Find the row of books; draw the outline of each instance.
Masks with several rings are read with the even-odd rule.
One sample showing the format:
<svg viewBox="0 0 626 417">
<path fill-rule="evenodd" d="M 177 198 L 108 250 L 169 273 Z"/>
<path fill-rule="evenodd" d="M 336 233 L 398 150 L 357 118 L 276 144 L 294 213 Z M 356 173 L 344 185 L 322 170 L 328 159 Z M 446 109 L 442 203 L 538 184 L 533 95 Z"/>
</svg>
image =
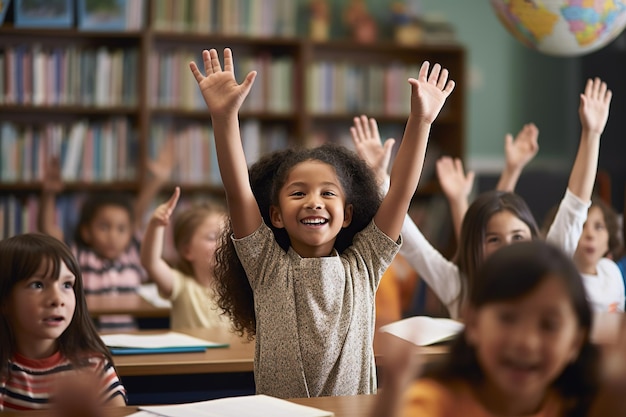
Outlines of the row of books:
<svg viewBox="0 0 626 417">
<path fill-rule="evenodd" d="M 307 80 L 306 89 L 307 93 L 306 102 L 308 109 L 313 113 L 320 114 L 341 112 L 346 113 L 361 113 L 394 115 L 399 116 L 408 115 L 409 109 L 411 88 L 407 81 L 409 77 L 416 77 L 419 72 L 419 66 L 394 63 L 387 65 L 370 65 L 366 66 L 344 62 L 322 61 L 312 64 L 307 73 Z"/>
<path fill-rule="evenodd" d="M 194 61 L 202 67 L 202 59 L 200 53 L 182 50 L 162 50 L 151 53 L 149 60 L 149 102 L 151 106 L 158 108 L 170 108 L 192 110 L 206 110 L 206 105 L 195 80 L 189 71 L 188 65 L 190 61 Z M 241 82 L 250 71 L 257 70 L 257 77 L 249 95 L 242 106 L 242 111 L 250 111 L 280 113 L 287 113 L 293 110 L 293 81 L 294 63 L 292 58 L 287 56 L 272 56 L 268 54 L 263 54 L 256 56 L 244 56 L 239 58 L 235 68 L 237 80 Z"/>
<path fill-rule="evenodd" d="M 37 1 L 15 0 L 13 10 L 13 22 L 15 27 L 26 28 L 72 28 L 75 22 L 79 30 L 94 31 L 135 31 L 140 30 L 144 27 L 145 5 L 144 0 L 115 0 L 111 1 L 89 0 L 75 0 Z M 11 0 L 0 1 L 0 25 L 3 23 Z"/>
<path fill-rule="evenodd" d="M 46 165 L 53 156 L 59 157 L 62 179 L 67 182 L 99 182 L 128 181 L 136 178 L 137 149 L 138 145 L 137 136 L 127 119 L 118 117 L 100 122 L 79 121 L 71 125 L 52 123 L 39 126 L 24 125 L 20 126 L 10 122 L 0 122 L 0 179 L 4 184 L 19 182 L 42 181 Z"/>
<path fill-rule="evenodd" d="M 148 145 L 148 154 L 151 159 L 156 159 L 168 140 L 174 140 L 174 169 L 170 178 L 170 182 L 180 185 L 204 185 L 221 186 L 222 183 L 216 156 L 213 131 L 211 127 L 206 124 L 192 123 L 181 125 L 170 122 L 162 122 L 152 125 L 150 134 L 151 138 Z M 244 120 L 241 124 L 241 135 L 247 162 L 252 165 L 262 154 L 287 147 L 289 141 L 287 129 L 282 125 L 263 125 L 257 120 Z"/>
<path fill-rule="evenodd" d="M 10 46 L 0 51 L 0 104 L 44 105 L 122 106 L 134 106 L 137 102 L 138 70 L 138 50 L 134 48 L 82 48 L 75 46 L 46 48 L 39 44 Z"/>
<path fill-rule="evenodd" d="M 38 232 L 37 221 L 39 210 L 39 196 L 35 195 L 30 195 L 22 200 L 14 195 L 5 195 L 0 197 L 0 239 L 4 239 L 18 234 Z"/>
<path fill-rule="evenodd" d="M 272 37 L 296 37 L 296 27 L 298 2 L 293 0 L 154 0 L 153 27 L 156 31 L 171 32 L 181 32 L 212 33 L 227 35 L 261 36 Z"/>
</svg>

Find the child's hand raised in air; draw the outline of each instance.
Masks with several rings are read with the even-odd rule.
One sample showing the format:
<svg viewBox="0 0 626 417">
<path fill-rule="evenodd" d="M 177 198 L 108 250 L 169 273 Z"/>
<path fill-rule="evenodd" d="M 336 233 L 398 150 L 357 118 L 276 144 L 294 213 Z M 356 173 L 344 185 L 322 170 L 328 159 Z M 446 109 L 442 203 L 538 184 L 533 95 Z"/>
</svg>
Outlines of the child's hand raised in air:
<svg viewBox="0 0 626 417">
<path fill-rule="evenodd" d="M 465 175 L 462 162 L 459 158 L 452 158 L 448 156 L 443 156 L 437 160 L 436 167 L 437 175 L 441 186 L 444 193 L 448 199 L 453 201 L 462 200 L 467 200 L 472 189 L 475 175 L 473 171 L 469 171 Z"/>
<path fill-rule="evenodd" d="M 448 69 L 442 68 L 440 64 L 435 64 L 429 74 L 430 63 L 425 60 L 420 69 L 418 79 L 409 78 L 409 82 L 412 86 L 411 101 L 411 115 L 419 118 L 429 125 L 433 123 L 440 111 L 447 98 L 454 89 L 455 83 L 453 80 L 448 80 Z"/>
<path fill-rule="evenodd" d="M 391 138 L 387 139 L 384 144 L 382 144 L 376 120 L 363 115 L 354 119 L 354 125 L 350 129 L 351 134 L 357 154 L 374 170 L 378 184 L 382 184 L 385 181 L 390 160 L 392 148 L 395 143 L 395 139 Z"/>
<path fill-rule="evenodd" d="M 62 179 L 61 172 L 60 162 L 58 156 L 51 156 L 46 162 L 44 169 L 42 181 L 42 188 L 44 193 L 56 194 L 62 191 L 64 187 L 64 184 Z"/>
<path fill-rule="evenodd" d="M 155 210 L 150 220 L 152 224 L 160 226 L 166 226 L 169 224 L 170 218 L 177 204 L 178 200 L 180 196 L 180 188 L 176 187 L 173 194 L 168 201 L 158 206 Z"/>
<path fill-rule="evenodd" d="M 212 117 L 228 116 L 238 112 L 245 98 L 248 94 L 256 76 L 256 71 L 249 72 L 242 84 L 238 84 L 235 78 L 232 51 L 228 48 L 224 48 L 224 68 L 222 69 L 219 59 L 217 50 L 213 49 L 209 50 L 203 50 L 202 55 L 206 76 L 202 75 L 194 61 L 190 63 L 190 68 L 199 86 L 204 99 L 208 107 Z"/>
<path fill-rule="evenodd" d="M 505 139 L 505 152 L 506 164 L 509 169 L 518 170 L 522 170 L 528 162 L 532 160 L 539 150 L 538 139 L 539 130 L 532 122 L 524 125 L 515 138 L 509 133 L 506 134 Z"/>
<path fill-rule="evenodd" d="M 588 78 L 584 93 L 580 95 L 579 115 L 583 130 L 591 134 L 602 134 L 608 118 L 610 104 L 612 96 L 612 92 L 607 87 L 606 83 L 601 81 L 598 77 L 593 80 Z"/>
<path fill-rule="evenodd" d="M 175 158 L 175 139 L 173 135 L 169 135 L 165 142 L 164 142 L 156 159 L 148 161 L 147 168 L 148 172 L 152 175 L 153 179 L 161 183 L 165 183 L 171 176 L 174 167 L 176 163 Z"/>
</svg>

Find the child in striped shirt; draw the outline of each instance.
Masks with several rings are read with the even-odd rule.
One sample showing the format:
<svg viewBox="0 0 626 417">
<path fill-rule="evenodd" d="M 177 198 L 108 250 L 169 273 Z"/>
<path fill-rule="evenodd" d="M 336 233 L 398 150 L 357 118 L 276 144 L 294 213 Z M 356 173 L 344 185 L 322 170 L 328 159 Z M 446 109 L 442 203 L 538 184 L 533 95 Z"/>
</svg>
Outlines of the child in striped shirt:
<svg viewBox="0 0 626 417">
<path fill-rule="evenodd" d="M 1 333 L 0 348 L 0 411 L 44 409 L 52 408 L 55 394 L 63 394 L 56 391 L 58 387 L 66 386 L 70 379 L 88 377 L 93 384 L 88 391 L 99 404 L 109 406 L 124 406 L 126 402 L 126 392 L 117 375 L 110 353 L 100 338 L 87 311 L 80 268 L 74 256 L 66 245 L 53 237 L 40 234 L 24 234 L 0 241 L 0 304 L 2 311 L 0 318 Z"/>
</svg>

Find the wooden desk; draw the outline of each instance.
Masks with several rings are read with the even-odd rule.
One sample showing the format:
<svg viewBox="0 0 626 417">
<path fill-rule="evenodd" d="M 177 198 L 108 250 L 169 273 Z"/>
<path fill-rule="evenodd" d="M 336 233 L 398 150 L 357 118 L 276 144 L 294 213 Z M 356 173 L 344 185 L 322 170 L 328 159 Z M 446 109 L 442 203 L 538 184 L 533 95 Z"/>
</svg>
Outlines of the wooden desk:
<svg viewBox="0 0 626 417">
<path fill-rule="evenodd" d="M 119 376 L 172 375 L 243 372 L 254 372 L 254 341 L 248 342 L 247 340 L 225 330 L 221 331 L 202 329 L 189 329 L 181 332 L 198 338 L 220 343 L 229 343 L 227 348 L 208 349 L 204 352 L 186 353 L 172 353 L 141 355 L 122 355 L 114 356 L 113 360 Z M 448 352 L 448 347 L 444 345 L 428 346 L 420 348 L 420 354 L 424 356 L 426 362 L 432 362 L 440 359 Z M 376 354 L 376 364 L 380 366 L 384 363 L 384 357 Z M 155 333 L 154 331 L 138 330 L 139 334 Z"/>
<path fill-rule="evenodd" d="M 371 395 L 361 395 L 357 396 L 324 397 L 295 399 L 288 400 L 298 404 L 314 407 L 334 412 L 335 417 L 362 417 L 367 415 L 374 403 L 375 396 Z M 126 407 L 116 407 L 105 409 L 103 415 L 105 417 L 118 417 L 127 416 L 138 411 L 137 407 L 132 406 Z M 4 417 L 41 417 L 50 416 L 50 411 L 44 410 L 39 411 L 30 411 L 8 412 L 0 414 Z"/>
<path fill-rule="evenodd" d="M 212 348 L 202 352 L 135 355 L 117 355 L 113 357 L 115 366 L 120 376 L 137 376 L 170 375 L 242 372 L 252 372 L 255 346 L 254 341 L 250 342 L 226 330 L 192 329 L 180 332 L 206 340 L 221 343 L 229 343 L 227 348 Z M 155 333 L 155 331 L 138 331 L 139 334 L 146 334 Z"/>
<path fill-rule="evenodd" d="M 113 295 L 86 295 L 86 301 L 90 315 L 95 318 L 103 315 L 118 314 L 129 314 L 138 318 L 169 318 L 170 308 L 157 307 L 152 304 L 136 293 L 124 293 Z"/>
<path fill-rule="evenodd" d="M 206 340 L 222 343 L 228 343 L 230 347 L 209 349 L 203 352 L 191 353 L 132 355 L 124 355 L 114 356 L 114 363 L 120 376 L 178 375 L 189 374 L 223 373 L 234 372 L 253 372 L 255 343 L 247 340 L 225 330 L 190 329 L 181 332 Z M 448 351 L 448 347 L 444 345 L 436 345 L 419 348 L 419 352 L 424 356 L 426 363 L 441 359 Z M 381 366 L 384 362 L 384 356 L 375 353 L 376 365 Z M 138 331 L 143 334 L 156 333 L 153 331 Z"/>
<path fill-rule="evenodd" d="M 135 355 L 114 355 L 113 358 L 118 374 L 127 390 L 129 405 L 189 402 L 240 395 L 250 395 L 255 393 L 255 387 L 253 371 L 255 344 L 226 330 L 191 329 L 181 332 L 203 339 L 220 343 L 228 343 L 229 347 L 208 349 L 203 352 Z M 138 330 L 138 334 L 159 333 L 153 330 Z"/>
<path fill-rule="evenodd" d="M 195 353 L 148 354 L 144 355 L 117 355 L 113 357 L 116 368 L 128 393 L 129 404 L 149 404 L 190 402 L 239 395 L 250 395 L 256 393 L 253 373 L 255 344 L 239 337 L 225 329 L 219 331 L 203 329 L 190 329 L 183 332 L 192 336 L 216 342 L 229 344 L 228 348 L 217 348 Z M 436 361 L 443 357 L 447 351 L 447 346 L 432 346 L 420 348 L 426 362 Z M 380 382 L 384 381 L 384 356 L 375 355 Z M 155 331 L 141 331 L 137 333 L 155 333 Z"/>
</svg>

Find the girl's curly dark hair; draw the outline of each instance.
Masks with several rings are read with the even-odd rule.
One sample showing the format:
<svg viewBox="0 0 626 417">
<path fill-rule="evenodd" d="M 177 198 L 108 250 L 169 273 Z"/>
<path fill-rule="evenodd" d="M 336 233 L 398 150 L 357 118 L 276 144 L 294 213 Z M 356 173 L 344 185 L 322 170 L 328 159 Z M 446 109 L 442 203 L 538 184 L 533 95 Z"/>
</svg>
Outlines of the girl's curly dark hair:
<svg viewBox="0 0 626 417">
<path fill-rule="evenodd" d="M 340 254 L 351 245 L 355 235 L 371 222 L 382 201 L 380 191 L 372 171 L 358 155 L 341 145 L 328 143 L 315 148 L 287 149 L 270 153 L 251 166 L 249 170 L 250 184 L 264 221 L 271 229 L 279 245 L 287 252 L 290 245 L 289 237 L 284 229 L 275 228 L 270 221 L 270 206 L 278 204 L 278 195 L 286 180 L 289 173 L 294 166 L 302 162 L 310 160 L 320 161 L 334 167 L 346 196 L 346 204 L 353 205 L 353 215 L 351 224 L 339 232 L 334 247 Z M 217 304 L 231 318 L 234 330 L 242 336 L 245 332 L 251 340 L 256 332 L 253 293 L 245 272 L 237 256 L 231 237 L 233 232 L 230 222 L 222 234 L 216 253 L 215 279 L 215 289 L 218 297 Z"/>
</svg>

